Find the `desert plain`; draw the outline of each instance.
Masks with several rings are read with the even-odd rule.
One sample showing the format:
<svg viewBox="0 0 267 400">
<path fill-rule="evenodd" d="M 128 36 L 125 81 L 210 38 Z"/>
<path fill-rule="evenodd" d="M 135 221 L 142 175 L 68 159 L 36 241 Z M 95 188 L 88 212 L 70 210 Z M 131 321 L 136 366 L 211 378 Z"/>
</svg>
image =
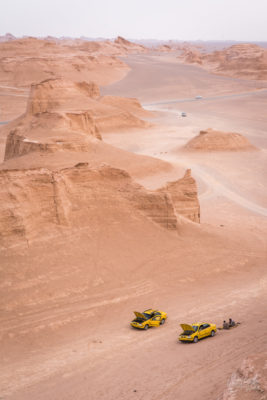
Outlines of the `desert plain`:
<svg viewBox="0 0 267 400">
<path fill-rule="evenodd" d="M 267 330 L 267 201 L 266 181 L 267 163 L 267 74 L 266 49 L 247 44 L 215 52 L 208 56 L 191 46 L 150 48 L 132 43 L 119 37 L 113 42 L 61 41 L 30 38 L 0 42 L 0 274 L 1 312 L 0 337 L 1 353 L 0 398 L 16 400 L 75 399 L 105 400 L 160 399 L 262 400 L 267 398 L 266 378 Z M 230 331 L 218 330 L 214 338 L 203 339 L 196 344 L 179 343 L 180 323 L 211 322 L 219 326 L 230 317 L 241 324 Z M 130 322 L 134 317 L 133 311 L 143 311 L 150 307 L 168 312 L 166 325 L 144 331 L 131 329 Z"/>
</svg>

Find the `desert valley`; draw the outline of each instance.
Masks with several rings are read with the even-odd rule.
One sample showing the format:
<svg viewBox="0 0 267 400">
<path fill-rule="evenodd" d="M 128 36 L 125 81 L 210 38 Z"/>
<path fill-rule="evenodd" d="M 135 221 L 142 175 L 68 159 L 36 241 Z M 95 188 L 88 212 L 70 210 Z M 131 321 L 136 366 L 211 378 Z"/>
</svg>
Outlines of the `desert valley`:
<svg viewBox="0 0 267 400">
<path fill-rule="evenodd" d="M 0 40 L 0 342 L 1 355 L 0 399 L 25 400 L 127 400 L 194 400 L 200 397 L 212 400 L 267 400 L 267 266 L 267 49 L 252 43 L 240 43 L 212 50 L 208 44 L 172 43 L 150 46 L 118 37 L 114 40 L 91 41 L 83 39 L 19 38 L 8 35 Z M 211 322 L 220 327 L 227 318 L 233 318 L 241 324 L 233 330 L 217 330 L 215 337 L 188 344 L 178 342 L 182 323 Z M 166 325 L 144 331 L 131 329 L 130 324 L 135 311 L 142 311 L 151 307 L 168 313 Z"/>
</svg>

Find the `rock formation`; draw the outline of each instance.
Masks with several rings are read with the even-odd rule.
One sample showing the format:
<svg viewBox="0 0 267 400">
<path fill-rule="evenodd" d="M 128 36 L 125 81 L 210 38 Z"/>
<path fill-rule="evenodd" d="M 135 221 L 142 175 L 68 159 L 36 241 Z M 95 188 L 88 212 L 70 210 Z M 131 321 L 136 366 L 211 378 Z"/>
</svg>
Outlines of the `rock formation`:
<svg viewBox="0 0 267 400">
<path fill-rule="evenodd" d="M 266 399 L 267 395 L 267 374 L 266 361 L 267 353 L 263 352 L 262 354 L 256 354 L 244 360 L 242 364 L 238 370 L 232 374 L 231 378 L 223 395 L 222 400 L 262 400 Z"/>
<path fill-rule="evenodd" d="M 209 71 L 217 74 L 250 79 L 261 80 L 267 80 L 267 49 L 266 49 L 254 44 L 237 44 L 220 51 L 215 51 L 209 54 L 200 53 L 199 51 L 185 48 L 181 56 L 180 57 L 187 63 L 199 64 Z"/>
<path fill-rule="evenodd" d="M 234 133 L 230 132 L 228 133 L 215 130 L 211 129 L 200 131 L 199 135 L 195 137 L 188 142 L 185 147 L 186 150 L 205 151 L 228 151 L 257 150 L 245 137 L 238 133 Z"/>
<path fill-rule="evenodd" d="M 226 50 L 218 51 L 206 56 L 204 60 L 210 67 L 215 72 L 220 74 L 251 79 L 263 80 L 267 80 L 267 49 L 265 49 L 253 44 L 240 44 L 232 46 Z"/>
<path fill-rule="evenodd" d="M 202 58 L 202 56 L 200 52 L 196 50 L 188 49 L 184 49 L 182 57 L 186 63 L 195 64 L 199 64 L 201 65 L 203 63 Z"/>
<path fill-rule="evenodd" d="M 0 42 L 6 42 L 14 40 L 16 40 L 16 37 L 10 33 L 6 33 L 4 36 L 0 36 Z"/>
<path fill-rule="evenodd" d="M 142 129 L 150 125 L 131 113 L 130 110 L 145 114 L 146 112 L 135 99 L 126 100 L 107 97 L 100 98 L 99 88 L 94 83 L 80 82 L 74 82 L 63 79 L 51 79 L 32 85 L 28 103 L 26 113 L 12 124 L 5 126 L 3 130 L 8 131 L 5 155 L 5 160 L 35 151 L 50 152 L 67 149 L 78 151 L 89 151 L 93 138 L 101 140 L 101 131 L 111 131 L 119 129 L 142 127 Z"/>
<path fill-rule="evenodd" d="M 200 222 L 200 208 L 198 199 L 197 194 L 197 188 L 195 179 L 191 175 L 191 171 L 189 168 L 185 173 L 184 177 L 174 182 L 170 182 L 160 191 L 167 192 L 171 197 L 172 203 L 174 208 L 177 215 L 181 215 L 195 222 Z"/>
<path fill-rule="evenodd" d="M 173 230 L 177 230 L 177 217 L 180 215 L 199 223 L 199 207 L 195 182 L 188 171 L 183 178 L 157 191 L 147 191 L 140 185 L 134 183 L 127 172 L 105 165 L 93 167 L 85 163 L 78 163 L 76 166 L 55 171 L 45 168 L 21 170 L 0 170 L 0 247 L 7 247 L 13 245 L 29 243 L 35 240 L 60 234 L 67 229 L 75 229 L 92 226 L 97 215 L 103 214 L 100 218 L 105 219 L 105 213 L 114 218 L 121 213 L 133 213 L 140 218 L 147 217 L 164 228 Z"/>
<path fill-rule="evenodd" d="M 5 162 L 0 169 L 0 218 L 1 246 L 8 247 L 11 242 L 15 245 L 19 243 L 27 243 L 62 233 L 67 229 L 76 229 L 90 226 L 96 215 L 108 212 L 110 221 L 121 213 L 131 213 L 138 218 L 147 218 L 167 229 L 176 230 L 178 226 L 178 217 L 183 216 L 195 222 L 199 222 L 199 207 L 196 184 L 189 171 L 176 182 L 170 183 L 160 190 L 149 191 L 134 182 L 128 172 L 120 168 L 125 166 L 127 170 L 131 170 L 131 164 L 146 163 L 141 156 L 133 155 L 101 142 L 101 132 L 136 127 L 145 127 L 150 125 L 137 116 L 148 114 L 136 99 L 126 99 L 119 97 L 107 96 L 101 97 L 98 86 L 92 82 L 74 82 L 62 79 L 48 79 L 32 86 L 25 114 L 16 120 L 2 128 L 7 134 L 5 154 Z M 156 169 L 159 161 L 151 159 L 149 165 Z M 112 165 L 102 164 L 109 161 Z M 105 220 L 105 216 L 101 214 L 101 219 Z"/>
<path fill-rule="evenodd" d="M 119 46 L 112 43 L 86 42 L 88 41 L 51 41 L 33 38 L 24 38 L 0 43 L 0 83 L 4 85 L 16 87 L 28 87 L 33 83 L 37 83 L 46 79 L 55 78 L 63 78 L 78 82 L 79 81 L 84 81 L 88 82 L 93 81 L 98 84 L 105 85 L 124 76 L 129 71 L 129 67 L 114 56 L 125 54 L 125 49 L 120 50 Z"/>
<path fill-rule="evenodd" d="M 144 53 L 148 52 L 148 50 L 145 46 L 137 44 L 133 42 L 129 41 L 124 38 L 120 36 L 118 36 L 115 40 L 114 42 L 115 44 L 116 45 L 123 49 L 128 53 Z"/>
</svg>

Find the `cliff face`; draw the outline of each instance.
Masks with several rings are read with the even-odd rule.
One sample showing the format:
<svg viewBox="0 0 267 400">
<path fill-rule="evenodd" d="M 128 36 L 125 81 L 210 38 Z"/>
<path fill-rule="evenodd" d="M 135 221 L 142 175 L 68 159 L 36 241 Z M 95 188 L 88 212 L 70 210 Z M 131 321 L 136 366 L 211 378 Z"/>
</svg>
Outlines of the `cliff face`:
<svg viewBox="0 0 267 400">
<path fill-rule="evenodd" d="M 101 131 L 105 132 L 128 128 L 144 128 L 150 125 L 138 117 L 137 114 L 145 115 L 145 111 L 135 99 L 124 100 L 123 98 L 107 97 L 100 98 L 99 87 L 93 83 L 82 82 L 78 83 L 62 79 L 50 79 L 37 84 L 32 85 L 27 107 L 26 113 L 15 122 L 8 133 L 5 154 L 5 160 L 23 155 L 33 151 L 52 152 L 59 150 L 88 151 L 91 141 L 97 139 L 101 140 Z M 7 130 L 8 126 L 3 129 Z"/>
<path fill-rule="evenodd" d="M 55 171 L 44 168 L 25 170 L 1 170 L 0 175 L 0 247 L 7 247 L 20 244 L 31 243 L 31 241 L 60 234 L 69 229 L 73 230 L 85 227 L 93 231 L 98 223 L 104 224 L 106 217 L 112 223 L 119 223 L 122 214 L 135 215 L 136 218 L 148 218 L 164 228 L 173 230 L 177 230 L 177 214 L 183 215 L 195 222 L 199 222 L 199 207 L 195 187 L 195 183 L 188 171 L 185 177 L 172 184 L 171 183 L 161 190 L 153 192 L 145 190 L 142 186 L 135 184 L 125 171 L 117 169 L 104 165 L 98 168 L 92 168 L 86 163 L 81 163 L 74 167 Z"/>
<path fill-rule="evenodd" d="M 195 179 L 191 175 L 191 171 L 189 168 L 185 173 L 184 177 L 174 182 L 169 183 L 160 191 L 166 192 L 170 195 L 171 199 L 176 215 L 181 215 L 188 219 L 198 223 L 200 222 L 200 207 L 197 194 L 197 188 Z"/>
<path fill-rule="evenodd" d="M 186 63 L 198 64 L 202 66 L 206 69 L 217 74 L 250 79 L 263 80 L 267 80 L 267 50 L 254 44 L 237 44 L 239 45 L 234 45 L 226 49 L 219 51 L 215 51 L 209 54 L 200 53 L 198 50 L 184 49 L 183 53 L 181 56 Z"/>
<path fill-rule="evenodd" d="M 77 83 L 63 79 L 49 79 L 37 84 L 32 85 L 28 102 L 27 113 L 34 115 L 42 113 L 53 112 L 70 109 L 72 110 L 76 108 L 79 109 L 85 108 L 88 103 L 88 98 L 96 99 L 100 97 L 100 92 L 98 87 L 95 83 L 79 82 Z"/>
</svg>

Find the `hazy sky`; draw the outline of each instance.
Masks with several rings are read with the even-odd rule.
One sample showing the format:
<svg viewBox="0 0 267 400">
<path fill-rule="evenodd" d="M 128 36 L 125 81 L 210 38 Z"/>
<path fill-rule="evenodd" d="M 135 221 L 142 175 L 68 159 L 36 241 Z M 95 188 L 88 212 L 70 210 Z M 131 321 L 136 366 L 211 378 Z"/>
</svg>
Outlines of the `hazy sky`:
<svg viewBox="0 0 267 400">
<path fill-rule="evenodd" d="M 17 36 L 27 35 L 38 36 L 68 36 L 77 37 L 81 36 L 113 38 L 119 35 L 129 38 L 139 39 L 144 38 L 194 40 L 200 39 L 205 40 L 224 40 L 267 41 L 267 0 L 0 0 L 0 35 L 10 32 Z"/>
</svg>

